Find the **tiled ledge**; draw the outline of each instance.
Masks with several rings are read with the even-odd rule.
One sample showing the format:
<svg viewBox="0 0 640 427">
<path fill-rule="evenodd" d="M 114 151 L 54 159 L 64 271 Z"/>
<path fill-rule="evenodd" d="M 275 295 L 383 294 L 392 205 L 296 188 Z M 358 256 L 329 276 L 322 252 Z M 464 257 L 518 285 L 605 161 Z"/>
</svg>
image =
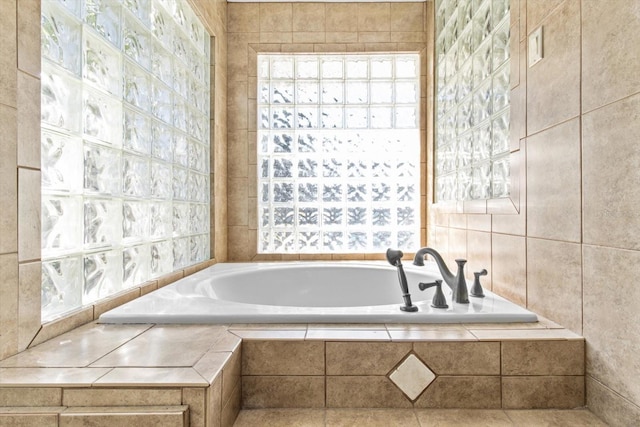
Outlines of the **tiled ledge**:
<svg viewBox="0 0 640 427">
<path fill-rule="evenodd" d="M 221 424 L 231 426 L 240 408 L 241 394 L 245 407 L 396 407 L 400 408 L 451 407 L 461 402 L 473 402 L 470 407 L 495 408 L 550 407 L 570 407 L 584 405 L 584 339 L 546 319 L 534 324 L 284 324 L 182 325 L 110 325 L 93 322 L 56 337 L 0 362 L 0 414 L 7 414 L 9 407 L 38 408 L 108 406 L 188 405 L 193 425 L 205 425 L 204 416 L 219 416 Z M 411 353 L 426 363 L 435 374 L 434 382 L 417 399 L 411 400 L 390 381 L 389 375 Z M 452 401 L 451 395 L 472 393 L 483 397 L 479 400 L 467 399 Z M 546 388 L 559 391 L 542 401 L 539 396 L 550 396 Z M 213 401 L 217 410 L 208 409 Z"/>
</svg>

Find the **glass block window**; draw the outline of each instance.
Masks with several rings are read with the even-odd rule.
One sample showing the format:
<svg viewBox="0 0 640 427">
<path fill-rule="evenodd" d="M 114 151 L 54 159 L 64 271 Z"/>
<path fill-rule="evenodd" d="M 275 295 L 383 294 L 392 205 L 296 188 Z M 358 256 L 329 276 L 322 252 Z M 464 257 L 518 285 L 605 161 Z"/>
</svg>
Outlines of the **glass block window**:
<svg viewBox="0 0 640 427">
<path fill-rule="evenodd" d="M 509 119 L 510 113 L 509 0 L 436 0 L 436 43 L 435 47 L 436 69 L 436 181 L 436 202 L 487 199 L 509 196 Z"/>
<path fill-rule="evenodd" d="M 258 60 L 258 253 L 348 253 L 379 252 L 389 247 L 412 250 L 419 246 L 420 214 L 420 62 L 418 54 L 331 54 L 300 54 L 290 55 L 260 54 Z"/>
<path fill-rule="evenodd" d="M 209 124 L 209 79 L 210 37 L 185 0 L 49 0 L 42 2 L 41 30 L 42 60 L 41 86 L 42 254 L 42 319 L 46 321 L 148 280 L 209 258 L 209 173 L 210 157 Z"/>
</svg>

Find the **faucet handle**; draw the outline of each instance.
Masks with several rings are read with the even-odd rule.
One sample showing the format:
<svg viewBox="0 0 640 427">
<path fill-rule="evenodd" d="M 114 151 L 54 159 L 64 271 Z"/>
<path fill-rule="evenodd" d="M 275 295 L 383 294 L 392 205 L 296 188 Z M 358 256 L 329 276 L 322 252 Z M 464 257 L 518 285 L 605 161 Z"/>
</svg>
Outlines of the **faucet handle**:
<svg viewBox="0 0 640 427">
<path fill-rule="evenodd" d="M 441 288 L 442 280 L 437 280 L 434 282 L 428 283 L 420 282 L 418 286 L 421 291 L 435 286 L 436 288 L 432 301 L 431 306 L 435 308 L 448 308 L 445 297 L 443 293 Z"/>
<path fill-rule="evenodd" d="M 474 282 L 472 287 L 470 291 L 470 295 L 473 297 L 479 297 L 481 298 L 485 296 L 483 290 L 482 286 L 480 283 L 480 276 L 486 276 L 488 273 L 486 269 L 484 269 L 478 272 L 474 272 Z"/>
</svg>

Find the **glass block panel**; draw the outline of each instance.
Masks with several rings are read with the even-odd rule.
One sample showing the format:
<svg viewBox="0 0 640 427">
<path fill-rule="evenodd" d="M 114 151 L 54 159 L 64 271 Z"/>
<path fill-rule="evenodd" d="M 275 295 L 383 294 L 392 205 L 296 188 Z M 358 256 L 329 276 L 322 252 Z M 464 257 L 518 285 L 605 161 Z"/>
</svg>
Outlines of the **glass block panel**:
<svg viewBox="0 0 640 427">
<path fill-rule="evenodd" d="M 41 223 L 42 231 L 42 254 L 43 258 L 50 257 L 74 251 L 78 247 L 82 246 L 83 237 L 82 230 L 78 225 L 82 222 L 83 209 L 81 197 L 66 197 L 49 195 L 45 193 L 42 196 L 42 219 Z"/>
<path fill-rule="evenodd" d="M 85 88 L 83 95 L 82 113 L 83 117 L 83 130 L 85 137 L 96 139 L 114 146 L 121 146 L 122 142 L 122 102 L 115 98 L 97 91 L 92 90 Z"/>
<path fill-rule="evenodd" d="M 110 250 L 112 251 L 101 252 L 85 255 L 83 259 L 83 285 L 82 304 L 85 305 L 114 294 L 124 289 L 123 276 L 123 265 L 122 252 L 118 250 Z"/>
<path fill-rule="evenodd" d="M 41 122 L 65 131 L 76 132 L 81 132 L 82 128 L 82 94 L 81 83 L 71 75 L 47 63 L 42 64 L 41 79 Z"/>
<path fill-rule="evenodd" d="M 122 91 L 121 83 L 122 75 L 122 55 L 112 46 L 97 37 L 93 36 L 90 32 L 84 30 L 83 35 L 84 39 L 83 46 L 83 71 L 82 76 L 85 81 L 95 85 L 95 87 L 105 90 L 116 96 L 120 95 Z"/>
<path fill-rule="evenodd" d="M 183 0 L 61 0 L 42 2 L 41 136 L 43 299 L 43 319 L 47 320 L 147 280 L 207 259 L 209 255 L 209 172 L 210 38 L 195 13 Z M 292 82 L 284 94 L 293 99 L 295 87 Z M 61 280 L 69 283 L 69 290 L 65 290 Z"/>
<path fill-rule="evenodd" d="M 129 288 L 142 283 L 148 279 L 150 274 L 151 258 L 150 245 L 140 245 L 123 249 L 123 258 L 122 262 L 123 272 L 123 288 Z"/>
<path fill-rule="evenodd" d="M 71 257 L 58 258 L 42 262 L 42 282 L 41 303 L 42 317 L 45 319 L 52 319 L 69 311 L 74 310 L 82 305 L 83 264 L 81 256 L 73 256 Z"/>
<path fill-rule="evenodd" d="M 67 11 L 62 8 L 55 2 L 48 1 L 42 3 L 41 46 L 41 53 L 43 57 L 67 70 L 76 76 L 80 76 L 81 62 L 81 32 L 82 24 Z"/>
<path fill-rule="evenodd" d="M 149 204 L 145 201 L 138 201 L 128 200 L 123 202 L 123 243 L 128 244 L 134 242 L 146 240 L 149 236 Z"/>
<path fill-rule="evenodd" d="M 258 251 L 268 253 L 379 252 L 382 245 L 397 246 L 401 237 L 403 244 L 416 244 L 415 236 L 419 235 L 419 198 L 415 191 L 419 188 L 419 129 L 420 72 L 418 55 L 403 54 L 341 55 L 270 55 L 258 55 L 258 181 Z M 289 89 L 295 87 L 294 104 L 289 107 Z M 290 72 L 290 63 L 294 64 L 292 79 Z M 274 93 L 273 87 L 286 88 Z"/>
<path fill-rule="evenodd" d="M 509 0 L 437 0 L 435 5 L 436 13 L 436 129 L 435 146 L 436 168 L 436 201 L 483 199 L 508 196 L 508 184 L 495 186 L 491 180 L 505 174 L 493 171 L 495 164 L 494 157 L 501 158 L 508 154 L 509 140 L 510 67 L 509 62 Z M 498 161 L 500 168 L 508 168 L 508 163 Z"/>
<path fill-rule="evenodd" d="M 95 144 L 84 144 L 84 189 L 88 191 L 104 194 L 117 195 L 121 194 L 121 184 L 122 180 L 120 171 L 121 151 L 108 147 Z"/>
<path fill-rule="evenodd" d="M 82 142 L 80 138 L 68 134 L 56 132 L 43 128 L 41 138 L 41 177 L 42 187 L 54 190 L 70 192 L 76 193 L 82 189 L 83 159 Z"/>
<path fill-rule="evenodd" d="M 150 277 L 155 278 L 169 273 L 173 271 L 173 244 L 171 240 L 163 240 L 165 241 L 155 242 L 150 245 L 151 251 L 151 272 Z"/>
</svg>

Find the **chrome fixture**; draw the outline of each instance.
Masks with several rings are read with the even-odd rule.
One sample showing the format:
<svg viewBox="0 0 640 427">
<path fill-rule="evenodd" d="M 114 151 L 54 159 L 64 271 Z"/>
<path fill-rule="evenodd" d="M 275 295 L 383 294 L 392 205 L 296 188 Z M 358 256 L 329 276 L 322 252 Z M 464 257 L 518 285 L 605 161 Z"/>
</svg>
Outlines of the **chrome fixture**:
<svg viewBox="0 0 640 427">
<path fill-rule="evenodd" d="M 413 264 L 419 266 L 424 266 L 424 256 L 428 254 L 432 256 L 437 264 L 443 278 L 452 291 L 452 301 L 458 303 L 465 304 L 469 303 L 467 286 L 464 274 L 464 265 L 468 262 L 464 259 L 456 259 L 455 261 L 458 267 L 457 274 L 454 276 L 448 268 L 445 262 L 439 253 L 434 249 L 425 246 L 417 251 L 414 258 Z"/>
<path fill-rule="evenodd" d="M 470 295 L 473 297 L 479 297 L 481 298 L 485 296 L 483 290 L 483 289 L 480 283 L 480 276 L 486 276 L 488 273 L 486 269 L 484 269 L 479 272 L 474 272 L 474 282 L 472 287 L 470 291 Z"/>
<path fill-rule="evenodd" d="M 404 305 L 400 306 L 400 310 L 408 312 L 414 312 L 418 311 L 418 307 L 413 305 L 411 301 L 411 297 L 408 289 L 408 285 L 406 277 L 404 270 L 402 266 L 401 259 L 403 255 L 403 252 L 399 250 L 393 250 L 389 248 L 386 253 L 386 258 L 389 263 L 397 268 L 398 276 L 402 292 L 402 296 L 404 300 Z"/>
<path fill-rule="evenodd" d="M 435 282 L 429 283 L 425 283 L 423 282 L 419 283 L 419 290 L 423 291 L 434 286 L 437 287 L 432 300 L 431 306 L 435 308 L 448 308 L 448 304 L 446 303 L 446 299 L 443 293 L 441 288 L 442 280 L 436 280 Z"/>
</svg>

